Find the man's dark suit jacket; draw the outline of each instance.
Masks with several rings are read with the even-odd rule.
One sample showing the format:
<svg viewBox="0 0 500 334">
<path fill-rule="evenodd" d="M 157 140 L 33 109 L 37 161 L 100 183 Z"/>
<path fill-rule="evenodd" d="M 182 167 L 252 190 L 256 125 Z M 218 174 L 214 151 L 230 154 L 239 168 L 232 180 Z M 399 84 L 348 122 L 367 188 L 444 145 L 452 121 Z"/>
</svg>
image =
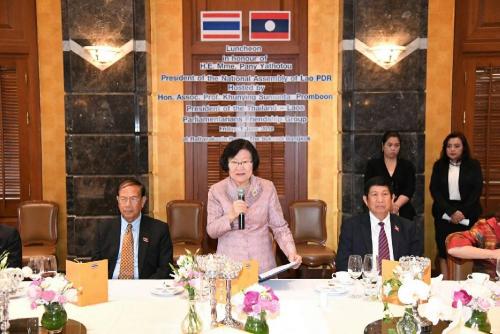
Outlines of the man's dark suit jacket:
<svg viewBox="0 0 500 334">
<path fill-rule="evenodd" d="M 366 254 L 372 254 L 371 226 L 369 213 L 365 213 L 351 218 L 342 223 L 340 238 L 336 260 L 336 266 L 338 271 L 343 271 L 347 270 L 348 262 L 349 255 L 361 255 L 362 258 Z M 397 260 L 402 256 L 406 256 L 410 255 L 421 256 L 421 244 L 420 235 L 417 231 L 415 222 L 400 217 L 396 215 L 390 214 L 391 228 L 392 246 L 395 260 Z"/>
<path fill-rule="evenodd" d="M 20 236 L 16 228 L 11 227 L 0 224 L 0 255 L 5 251 L 9 252 L 7 263 L 7 267 L 22 268 L 22 246 Z"/>
<path fill-rule="evenodd" d="M 139 232 L 138 263 L 139 279 L 168 279 L 171 272 L 169 264 L 173 262 L 173 250 L 172 243 L 169 232 L 168 225 L 160 221 L 144 215 L 142 215 Z M 97 223 L 94 249 L 92 259 L 96 260 L 108 259 L 108 276 L 111 280 L 115 268 L 120 244 L 120 234 L 121 220 L 119 218 L 113 221 Z"/>
</svg>

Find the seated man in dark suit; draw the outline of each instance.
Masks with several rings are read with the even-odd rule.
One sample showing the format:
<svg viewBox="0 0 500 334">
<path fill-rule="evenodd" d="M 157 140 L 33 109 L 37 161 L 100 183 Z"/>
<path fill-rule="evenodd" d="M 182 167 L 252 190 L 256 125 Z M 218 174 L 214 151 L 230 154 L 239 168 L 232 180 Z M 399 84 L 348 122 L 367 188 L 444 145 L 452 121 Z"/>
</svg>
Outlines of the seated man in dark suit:
<svg viewBox="0 0 500 334">
<path fill-rule="evenodd" d="M 0 255 L 2 255 L 5 251 L 8 252 L 7 267 L 18 268 L 22 268 L 22 246 L 20 237 L 19 233 L 16 228 L 0 224 Z"/>
<path fill-rule="evenodd" d="M 356 216 L 347 220 L 342 224 L 338 249 L 336 260 L 337 271 L 347 270 L 349 255 L 356 255 L 375 254 L 380 264 L 382 259 L 398 260 L 402 256 L 406 256 L 410 255 L 421 256 L 421 241 L 414 222 L 390 213 L 393 197 L 393 192 L 391 187 L 389 181 L 382 177 L 373 177 L 366 182 L 364 189 L 364 194 L 363 198 L 364 202 L 368 208 L 370 212 Z"/>
<path fill-rule="evenodd" d="M 141 210 L 146 202 L 145 187 L 137 179 L 126 179 L 119 184 L 116 198 L 121 217 L 114 221 L 99 223 L 96 228 L 95 243 L 93 254 L 93 260 L 108 259 L 108 277 L 115 279 L 167 279 L 171 272 L 169 264 L 173 262 L 173 248 L 167 224 L 160 221 L 141 214 Z"/>
</svg>

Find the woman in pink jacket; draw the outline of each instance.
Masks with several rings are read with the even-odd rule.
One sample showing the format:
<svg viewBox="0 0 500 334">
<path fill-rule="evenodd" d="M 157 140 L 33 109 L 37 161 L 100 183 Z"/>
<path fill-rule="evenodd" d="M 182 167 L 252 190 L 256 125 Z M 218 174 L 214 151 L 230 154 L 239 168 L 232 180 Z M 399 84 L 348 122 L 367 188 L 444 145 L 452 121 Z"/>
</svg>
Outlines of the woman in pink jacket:
<svg viewBox="0 0 500 334">
<path fill-rule="evenodd" d="M 211 238 L 218 239 L 217 253 L 222 254 L 236 260 L 245 260 L 254 259 L 258 261 L 260 273 L 270 270 L 276 266 L 270 230 L 278 244 L 290 262 L 297 262 L 297 268 L 303 259 L 297 254 L 294 241 L 287 222 L 285 221 L 276 190 L 272 182 L 252 175 L 259 165 L 259 158 L 257 150 L 248 140 L 238 139 L 229 143 L 224 150 L 219 161 L 221 168 L 229 173 L 229 177 L 213 185 L 209 191 L 207 209 L 208 213 L 207 224 L 207 231 Z M 244 213 L 244 228 L 240 229 L 239 216 Z M 244 195 L 244 200 L 238 198 L 238 194 Z"/>
</svg>

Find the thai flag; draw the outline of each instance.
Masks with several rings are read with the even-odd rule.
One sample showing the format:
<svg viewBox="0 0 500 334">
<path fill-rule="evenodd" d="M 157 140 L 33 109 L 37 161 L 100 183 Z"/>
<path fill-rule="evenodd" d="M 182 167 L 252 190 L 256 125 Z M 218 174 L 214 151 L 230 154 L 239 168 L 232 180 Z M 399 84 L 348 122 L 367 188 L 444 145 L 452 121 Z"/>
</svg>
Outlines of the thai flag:
<svg viewBox="0 0 500 334">
<path fill-rule="evenodd" d="M 201 11 L 201 41 L 242 41 L 242 15 L 241 11 Z"/>
<path fill-rule="evenodd" d="M 291 14 L 290 11 L 250 11 L 250 32 L 249 41 L 290 41 L 290 18 Z"/>
</svg>

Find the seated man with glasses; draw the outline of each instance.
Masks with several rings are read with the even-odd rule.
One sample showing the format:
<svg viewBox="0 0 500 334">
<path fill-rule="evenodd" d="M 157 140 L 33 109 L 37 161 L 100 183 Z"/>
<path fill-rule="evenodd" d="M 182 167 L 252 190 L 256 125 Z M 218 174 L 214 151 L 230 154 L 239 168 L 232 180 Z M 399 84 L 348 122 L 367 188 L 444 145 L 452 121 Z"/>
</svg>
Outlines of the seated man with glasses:
<svg viewBox="0 0 500 334">
<path fill-rule="evenodd" d="M 96 227 L 95 245 L 93 255 L 93 260 L 108 259 L 108 277 L 115 279 L 163 279 L 170 278 L 170 268 L 169 264 L 173 262 L 173 249 L 169 231 L 167 224 L 142 214 L 141 211 L 147 199 L 144 185 L 134 178 L 124 180 L 118 185 L 117 198 L 118 207 L 121 214 L 120 218 L 113 221 L 99 222 Z"/>
</svg>

